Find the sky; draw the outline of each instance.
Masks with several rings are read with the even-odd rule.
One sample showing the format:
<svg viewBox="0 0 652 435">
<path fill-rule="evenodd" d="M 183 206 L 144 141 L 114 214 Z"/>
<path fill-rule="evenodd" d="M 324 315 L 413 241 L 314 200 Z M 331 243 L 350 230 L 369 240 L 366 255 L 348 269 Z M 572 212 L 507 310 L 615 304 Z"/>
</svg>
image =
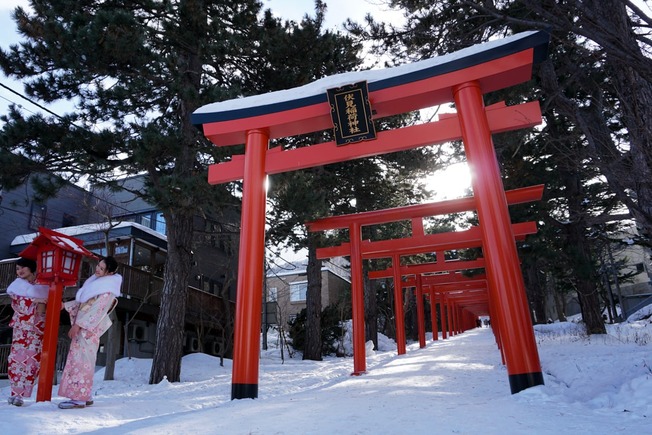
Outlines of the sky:
<svg viewBox="0 0 652 435">
<path fill-rule="evenodd" d="M 343 30 L 342 23 L 348 18 L 362 22 L 366 13 L 372 13 L 376 19 L 390 21 L 396 23 L 402 20 L 401 13 L 390 10 L 382 4 L 384 0 L 326 0 L 327 8 L 326 17 L 327 27 L 334 30 Z M 439 200 L 456 198 L 464 196 L 470 185 L 470 175 L 466 164 L 460 164 L 443 172 L 439 172 L 427 179 L 430 189 L 436 192 L 432 198 Z M 298 21 L 306 14 L 314 15 L 314 0 L 262 0 L 264 10 L 270 7 L 275 14 L 284 18 Z M 27 0 L 3 0 L 0 4 L 0 47 L 7 49 L 10 45 L 20 41 L 15 24 L 11 18 L 11 13 L 17 5 L 27 6 Z M 0 86 L 0 115 L 7 113 L 9 105 L 13 103 L 20 105 L 24 111 L 30 114 L 42 112 L 41 109 L 4 88 Z M 8 78 L 0 71 L 0 84 L 7 86 L 21 94 L 23 90 L 21 83 Z M 72 109 L 70 103 L 62 102 L 44 106 L 61 116 Z"/>
<path fill-rule="evenodd" d="M 326 23 L 328 28 L 338 30 L 342 29 L 341 24 L 349 18 L 359 22 L 363 22 L 364 17 L 367 13 L 371 13 L 376 20 L 392 21 L 396 22 L 402 19 L 401 13 L 392 10 L 384 4 L 387 0 L 324 0 L 327 6 L 326 17 Z M 314 15 L 314 0 L 262 0 L 264 10 L 270 8 L 275 14 L 288 19 L 299 21 L 305 14 Z"/>
<path fill-rule="evenodd" d="M 367 12 L 372 12 L 377 19 L 401 20 L 401 13 L 392 12 L 382 5 L 381 0 L 328 0 L 326 18 L 327 26 L 332 29 L 342 29 L 341 25 L 348 17 L 361 22 Z M 314 16 L 314 0 L 261 0 L 264 9 L 271 8 L 275 14 L 284 18 L 298 21 L 307 13 Z M 20 37 L 16 30 L 16 26 L 11 17 L 11 13 L 17 5 L 25 6 L 29 4 L 27 0 L 1 0 L 0 5 L 0 47 L 7 49 L 9 45 L 20 41 Z M 35 112 L 41 112 L 38 108 L 7 90 L 0 87 L 0 114 L 6 113 L 8 105 L 12 102 L 20 104 L 26 111 Z M 24 91 L 19 83 L 9 79 L 0 72 L 0 83 L 4 84 L 19 92 Z M 47 107 L 59 114 L 68 110 L 68 106 L 64 104 L 56 104 Z"/>
<path fill-rule="evenodd" d="M 652 406 L 652 306 L 629 317 L 631 321 L 616 325 L 607 325 L 608 335 L 586 337 L 580 324 L 569 322 L 535 326 L 535 335 L 545 384 L 511 394 L 507 375 L 491 329 L 487 327 L 473 329 L 445 340 L 432 341 L 429 333 L 426 348 L 419 349 L 418 343 L 409 343 L 405 354 L 398 357 L 394 341 L 381 336 L 379 351 L 367 351 L 367 372 L 360 376 L 350 376 L 353 366 L 352 357 L 326 357 L 322 362 L 302 361 L 299 353 L 282 358 L 277 336 L 271 332 L 268 337 L 269 349 L 260 353 L 259 395 L 257 399 L 230 400 L 232 360 L 220 367 L 218 358 L 198 353 L 185 356 L 182 361 L 180 383 L 147 384 L 152 360 L 123 358 L 116 362 L 115 381 L 103 381 L 103 368 L 96 373 L 93 391 L 94 405 L 85 409 L 59 410 L 56 405 L 65 399 L 57 396 L 57 386 L 53 387 L 52 401 L 35 403 L 36 391 L 23 407 L 10 406 L 4 398 L 10 394 L 6 381 L 0 381 L 0 419 L 3 435 L 34 434 L 218 434 L 222 435 L 345 434 L 555 434 L 650 434 Z M 347 333 L 346 346 L 350 354 L 350 337 Z"/>
</svg>

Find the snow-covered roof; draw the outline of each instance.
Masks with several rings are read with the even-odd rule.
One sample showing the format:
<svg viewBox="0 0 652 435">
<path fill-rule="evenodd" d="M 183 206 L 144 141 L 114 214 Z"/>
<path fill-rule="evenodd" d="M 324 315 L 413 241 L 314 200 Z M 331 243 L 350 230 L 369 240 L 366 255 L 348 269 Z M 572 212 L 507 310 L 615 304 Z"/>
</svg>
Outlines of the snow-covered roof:
<svg viewBox="0 0 652 435">
<path fill-rule="evenodd" d="M 54 229 L 54 231 L 70 236 L 76 236 L 93 233 L 106 231 L 109 226 L 109 223 L 97 223 L 93 224 L 87 224 Z M 155 231 L 150 228 L 134 222 L 121 222 L 116 225 L 112 225 L 111 229 L 116 229 L 132 227 L 140 230 L 162 240 L 167 241 L 167 237 L 164 235 Z M 37 232 L 33 233 L 16 236 L 11 242 L 11 246 L 14 246 L 31 243 L 40 234 Z"/>
<path fill-rule="evenodd" d="M 305 274 L 307 269 L 307 263 L 299 261 L 298 262 L 294 262 L 284 267 L 277 267 L 273 268 L 267 272 L 267 278 L 282 277 L 296 275 Z M 351 283 L 350 270 L 346 268 L 328 261 L 323 261 L 321 271 L 328 271 L 339 277 L 347 282 Z"/>
<path fill-rule="evenodd" d="M 545 59 L 549 37 L 545 31 L 527 31 L 501 39 L 479 44 L 445 55 L 392 68 L 350 72 L 329 76 L 300 87 L 209 104 L 199 108 L 192 114 L 192 120 L 195 125 L 245 118 L 288 110 L 327 102 L 327 90 L 362 81 L 367 81 L 369 92 L 372 92 L 451 72 L 496 59 L 534 47 L 534 63 Z"/>
</svg>

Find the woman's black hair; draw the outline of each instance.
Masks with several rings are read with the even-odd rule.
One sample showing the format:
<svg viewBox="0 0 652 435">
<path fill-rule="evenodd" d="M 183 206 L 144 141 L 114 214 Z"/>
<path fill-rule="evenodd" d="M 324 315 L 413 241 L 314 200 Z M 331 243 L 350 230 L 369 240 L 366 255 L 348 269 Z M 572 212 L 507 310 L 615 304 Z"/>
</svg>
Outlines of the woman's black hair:
<svg viewBox="0 0 652 435">
<path fill-rule="evenodd" d="M 113 273 L 117 270 L 118 264 L 114 257 L 111 256 L 101 257 L 100 262 L 104 260 L 106 267 L 106 269 L 108 273 Z"/>
<path fill-rule="evenodd" d="M 16 265 L 23 267 L 28 267 L 32 273 L 36 273 L 37 266 L 36 261 L 26 258 L 21 257 L 16 261 Z"/>
</svg>

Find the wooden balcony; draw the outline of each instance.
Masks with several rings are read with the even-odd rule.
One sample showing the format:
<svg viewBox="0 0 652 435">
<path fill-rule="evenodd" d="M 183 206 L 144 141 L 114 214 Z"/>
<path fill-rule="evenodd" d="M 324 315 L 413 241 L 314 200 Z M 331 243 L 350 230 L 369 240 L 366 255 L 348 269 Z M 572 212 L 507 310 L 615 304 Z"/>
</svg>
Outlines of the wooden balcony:
<svg viewBox="0 0 652 435">
<path fill-rule="evenodd" d="M 122 295 L 119 299 L 118 308 L 130 312 L 139 311 L 144 314 L 156 318 L 160 307 L 163 284 L 163 279 L 148 272 L 131 266 L 120 264 L 117 272 L 123 276 L 123 283 L 121 289 Z M 186 314 L 186 321 L 192 324 L 201 322 L 210 327 L 220 327 L 223 319 L 232 317 L 235 310 L 235 304 L 229 300 L 228 304 L 220 297 L 189 285 Z M 15 259 L 0 261 L 0 307 L 10 305 L 10 299 L 6 292 L 8 285 L 16 278 L 15 269 Z M 78 287 L 65 287 L 63 299 L 68 300 L 74 298 Z M 85 280 L 93 270 L 89 265 L 82 265 L 81 280 Z M 224 316 L 227 306 L 231 311 L 231 316 Z"/>
</svg>

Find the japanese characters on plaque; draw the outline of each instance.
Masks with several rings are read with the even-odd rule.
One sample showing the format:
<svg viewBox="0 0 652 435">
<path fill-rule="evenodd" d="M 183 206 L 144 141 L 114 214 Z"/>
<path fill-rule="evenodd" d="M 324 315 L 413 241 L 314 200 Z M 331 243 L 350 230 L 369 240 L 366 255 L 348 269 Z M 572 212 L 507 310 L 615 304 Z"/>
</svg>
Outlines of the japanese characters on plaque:
<svg viewBox="0 0 652 435">
<path fill-rule="evenodd" d="M 331 109 L 331 115 L 334 127 L 335 141 L 337 145 L 345 145 L 358 142 L 365 140 L 372 140 L 376 138 L 376 134 L 372 119 L 372 112 L 368 96 L 368 89 L 366 80 L 352 84 L 327 90 L 328 98 Z"/>
</svg>

